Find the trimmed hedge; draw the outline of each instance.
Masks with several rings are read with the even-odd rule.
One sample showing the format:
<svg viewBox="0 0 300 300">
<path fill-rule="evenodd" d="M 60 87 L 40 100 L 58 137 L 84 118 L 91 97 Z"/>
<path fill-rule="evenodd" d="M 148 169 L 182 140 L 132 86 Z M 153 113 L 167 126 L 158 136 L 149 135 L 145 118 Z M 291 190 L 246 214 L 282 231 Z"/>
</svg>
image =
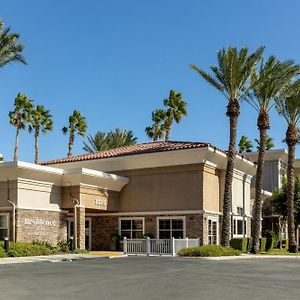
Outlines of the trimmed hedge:
<svg viewBox="0 0 300 300">
<path fill-rule="evenodd" d="M 274 238 L 267 238 L 266 243 L 266 251 L 268 251 L 274 249 L 276 244 L 276 239 Z"/>
<path fill-rule="evenodd" d="M 265 238 L 260 238 L 260 251 L 262 252 L 266 252 L 266 245 L 267 239 Z"/>
<path fill-rule="evenodd" d="M 251 252 L 250 251 L 252 246 L 252 242 L 251 238 L 232 238 L 230 242 L 230 246 L 234 249 L 241 251 L 243 253 Z"/>
<path fill-rule="evenodd" d="M 234 249 L 230 247 L 223 247 L 219 245 L 206 245 L 204 246 L 200 246 L 188 248 L 181 249 L 177 254 L 179 256 L 201 257 L 209 257 L 228 256 L 236 256 L 240 255 L 241 251 Z"/>
</svg>

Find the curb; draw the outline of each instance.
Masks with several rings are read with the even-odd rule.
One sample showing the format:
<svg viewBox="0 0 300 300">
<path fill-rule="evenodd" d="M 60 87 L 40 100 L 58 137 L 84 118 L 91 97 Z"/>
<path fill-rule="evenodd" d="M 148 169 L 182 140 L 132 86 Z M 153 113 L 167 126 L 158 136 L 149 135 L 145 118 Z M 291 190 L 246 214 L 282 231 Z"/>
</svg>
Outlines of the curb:
<svg viewBox="0 0 300 300">
<path fill-rule="evenodd" d="M 71 262 L 77 260 L 85 259 L 102 258 L 110 258 L 107 256 L 95 256 L 84 254 L 86 255 L 76 254 L 70 254 L 66 255 L 59 255 L 41 256 L 37 256 L 17 257 L 8 257 L 0 259 L 0 265 L 7 264 L 31 263 L 40 262 L 50 262 L 54 263 L 59 262 Z"/>
<path fill-rule="evenodd" d="M 215 261 L 232 260 L 254 259 L 300 259 L 300 256 L 286 255 L 243 255 L 239 256 L 231 256 L 211 257 L 201 257 L 181 256 L 176 256 L 176 258 L 187 258 L 191 259 L 192 258 L 196 259 L 209 260 Z"/>
</svg>

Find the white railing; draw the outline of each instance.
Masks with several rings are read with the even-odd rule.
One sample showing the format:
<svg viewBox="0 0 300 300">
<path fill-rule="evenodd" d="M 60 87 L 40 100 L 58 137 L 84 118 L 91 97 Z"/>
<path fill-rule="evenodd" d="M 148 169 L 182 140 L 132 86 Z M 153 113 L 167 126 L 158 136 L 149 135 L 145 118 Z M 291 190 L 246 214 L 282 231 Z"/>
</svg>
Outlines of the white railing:
<svg viewBox="0 0 300 300">
<path fill-rule="evenodd" d="M 124 236 L 124 254 L 134 254 L 157 255 L 170 255 L 175 256 L 178 251 L 182 249 L 196 246 L 200 246 L 200 239 L 191 239 L 187 238 L 183 239 L 174 239 L 176 238 L 168 239 L 150 239 L 149 237 L 144 239 L 128 239 Z"/>
</svg>

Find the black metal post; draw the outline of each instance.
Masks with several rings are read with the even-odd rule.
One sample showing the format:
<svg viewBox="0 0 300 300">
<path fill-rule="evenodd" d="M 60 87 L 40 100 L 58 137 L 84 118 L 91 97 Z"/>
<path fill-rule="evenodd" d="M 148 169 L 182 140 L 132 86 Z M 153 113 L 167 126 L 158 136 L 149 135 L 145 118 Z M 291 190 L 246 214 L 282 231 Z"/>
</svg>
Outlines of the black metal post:
<svg viewBox="0 0 300 300">
<path fill-rule="evenodd" d="M 70 251 L 73 252 L 74 250 L 74 239 L 72 235 L 70 238 Z"/>
<path fill-rule="evenodd" d="M 9 239 L 10 238 L 6 237 L 4 239 L 4 249 L 7 254 L 9 250 Z"/>
</svg>

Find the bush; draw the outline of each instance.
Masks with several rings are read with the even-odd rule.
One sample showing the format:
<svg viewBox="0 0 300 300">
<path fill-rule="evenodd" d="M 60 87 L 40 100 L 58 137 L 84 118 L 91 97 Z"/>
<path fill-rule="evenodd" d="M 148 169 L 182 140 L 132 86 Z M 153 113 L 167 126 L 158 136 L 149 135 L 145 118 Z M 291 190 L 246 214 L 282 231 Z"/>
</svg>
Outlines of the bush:
<svg viewBox="0 0 300 300">
<path fill-rule="evenodd" d="M 0 242 L 0 258 L 5 257 L 13 257 L 34 256 L 49 255 L 54 253 L 62 253 L 60 252 L 68 253 L 69 251 L 69 243 L 65 241 L 61 241 L 57 243 L 57 246 L 54 246 L 50 243 L 46 241 L 37 240 L 33 240 L 32 243 L 25 243 L 15 242 L 17 243 L 10 242 L 9 245 L 9 249 L 8 253 L 5 253 L 4 248 L 4 241 Z M 82 251 L 77 253 L 83 253 L 83 251 L 79 250 Z"/>
<path fill-rule="evenodd" d="M 276 239 L 274 238 L 267 238 L 266 243 L 266 251 L 268 251 L 274 249 L 274 248 L 276 244 Z"/>
<path fill-rule="evenodd" d="M 57 247 L 52 245 L 50 242 L 36 239 L 32 241 L 32 245 L 36 245 L 41 246 L 48 248 L 51 252 L 52 253 L 56 253 L 60 251 L 58 250 L 57 252 Z"/>
<path fill-rule="evenodd" d="M 51 250 L 47 247 L 42 245 L 33 244 L 21 243 L 10 243 L 10 246 L 7 256 L 12 257 L 34 256 L 47 255 L 51 254 Z"/>
<path fill-rule="evenodd" d="M 266 250 L 266 243 L 267 239 L 265 238 L 260 238 L 260 250 L 261 252 L 265 252 Z"/>
<path fill-rule="evenodd" d="M 206 245 L 204 246 L 200 246 L 188 248 L 181 249 L 177 254 L 177 255 L 182 256 L 208 257 L 227 256 L 236 256 L 240 255 L 241 251 L 228 247 L 223 247 L 219 245 Z"/>
<path fill-rule="evenodd" d="M 68 253 L 70 250 L 70 243 L 67 241 L 62 240 L 58 242 L 57 245 L 58 251 L 61 252 Z"/>
<path fill-rule="evenodd" d="M 252 242 L 250 238 L 232 238 L 230 242 L 230 246 L 234 249 L 241 251 L 242 253 L 246 253 L 250 251 L 249 249 L 251 249 Z"/>
<path fill-rule="evenodd" d="M 5 251 L 4 251 L 3 247 L 0 247 L 0 258 L 3 258 L 7 256 Z"/>
<path fill-rule="evenodd" d="M 73 254 L 81 254 L 88 253 L 88 251 L 84 249 L 82 249 L 76 248 L 75 250 L 74 248 Z"/>
</svg>

